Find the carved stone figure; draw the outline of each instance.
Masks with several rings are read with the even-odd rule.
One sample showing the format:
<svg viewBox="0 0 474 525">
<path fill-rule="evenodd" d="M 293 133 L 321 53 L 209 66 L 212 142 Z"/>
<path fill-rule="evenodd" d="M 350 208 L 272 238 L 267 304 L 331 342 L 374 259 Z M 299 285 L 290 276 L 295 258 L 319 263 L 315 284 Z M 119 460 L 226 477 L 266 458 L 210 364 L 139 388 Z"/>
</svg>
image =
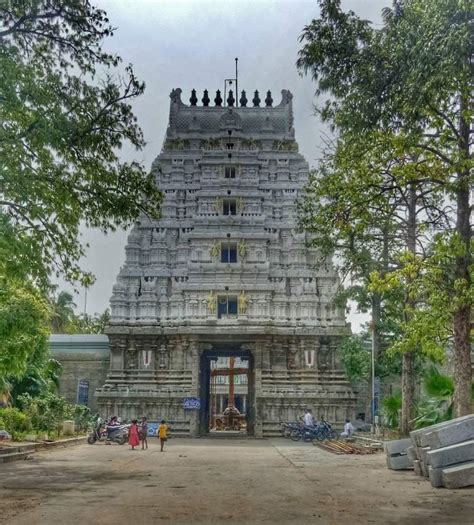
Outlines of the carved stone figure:
<svg viewBox="0 0 474 525">
<path fill-rule="evenodd" d="M 242 260 L 244 260 L 247 255 L 248 251 L 248 248 L 246 242 L 245 244 L 245 240 L 240 240 L 237 246 L 237 250 L 240 258 Z"/>
<path fill-rule="evenodd" d="M 217 309 L 217 294 L 213 291 L 211 291 L 208 296 L 207 301 L 208 312 L 212 315 L 216 313 Z"/>
<path fill-rule="evenodd" d="M 211 258 L 214 260 L 218 260 L 220 256 L 220 251 L 221 249 L 220 244 L 218 241 L 214 241 L 210 251 Z"/>
<path fill-rule="evenodd" d="M 249 301 L 248 297 L 243 290 L 241 292 L 238 297 L 238 313 L 241 314 L 246 314 L 247 312 L 248 305 Z"/>
</svg>

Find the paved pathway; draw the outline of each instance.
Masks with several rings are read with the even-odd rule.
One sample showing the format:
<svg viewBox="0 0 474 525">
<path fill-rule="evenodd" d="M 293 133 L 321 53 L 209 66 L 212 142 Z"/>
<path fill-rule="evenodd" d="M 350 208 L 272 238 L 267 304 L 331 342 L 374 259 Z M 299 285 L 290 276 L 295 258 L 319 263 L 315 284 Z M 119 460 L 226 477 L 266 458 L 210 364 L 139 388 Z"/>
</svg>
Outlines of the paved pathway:
<svg viewBox="0 0 474 525">
<path fill-rule="evenodd" d="M 324 523 L 333 524 L 392 523 L 413 524 L 425 521 L 430 524 L 471 523 L 474 515 L 474 489 L 451 491 L 433 488 L 410 472 L 391 472 L 386 469 L 383 454 L 372 456 L 336 456 L 307 444 L 282 440 L 254 440 L 176 439 L 170 441 L 165 452 L 161 453 L 155 439 L 147 451 L 132 451 L 126 446 L 84 445 L 37 454 L 30 460 L 0 466 L 0 521 L 13 525 L 138 524 L 243 523 Z"/>
</svg>

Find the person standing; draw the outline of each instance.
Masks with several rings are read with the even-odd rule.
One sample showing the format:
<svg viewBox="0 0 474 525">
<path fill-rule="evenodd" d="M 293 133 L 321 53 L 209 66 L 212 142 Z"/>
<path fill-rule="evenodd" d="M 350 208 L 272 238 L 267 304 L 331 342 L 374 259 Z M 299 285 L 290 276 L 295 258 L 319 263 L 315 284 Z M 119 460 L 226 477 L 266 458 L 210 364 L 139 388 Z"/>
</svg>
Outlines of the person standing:
<svg viewBox="0 0 474 525">
<path fill-rule="evenodd" d="M 147 449 L 148 449 L 148 445 L 147 440 L 148 428 L 147 419 L 148 418 L 144 417 L 142 419 L 140 433 L 140 437 L 142 446 L 142 450 Z"/>
<path fill-rule="evenodd" d="M 309 427 L 315 426 L 314 425 L 314 418 L 310 409 L 307 409 L 305 414 L 303 417 L 304 424 Z"/>
<path fill-rule="evenodd" d="M 128 441 L 130 445 L 132 450 L 135 450 L 135 447 L 139 445 L 140 441 L 139 436 L 139 432 L 138 428 L 137 419 L 133 420 L 129 430 L 129 439 Z"/>
<path fill-rule="evenodd" d="M 165 423 L 165 420 L 161 420 L 160 424 L 158 428 L 158 436 L 160 440 L 161 450 L 162 452 L 164 449 L 164 444 L 167 439 L 167 435 L 168 427 Z"/>
</svg>

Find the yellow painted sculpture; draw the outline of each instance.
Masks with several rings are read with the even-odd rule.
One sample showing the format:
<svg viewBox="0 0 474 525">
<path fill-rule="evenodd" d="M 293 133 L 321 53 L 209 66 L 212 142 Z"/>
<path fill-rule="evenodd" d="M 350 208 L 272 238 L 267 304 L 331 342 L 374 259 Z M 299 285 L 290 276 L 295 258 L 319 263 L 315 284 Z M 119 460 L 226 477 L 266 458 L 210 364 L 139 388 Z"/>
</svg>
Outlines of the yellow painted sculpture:
<svg viewBox="0 0 474 525">
<path fill-rule="evenodd" d="M 240 258 L 243 259 L 245 258 L 248 252 L 248 248 L 244 240 L 242 240 L 238 243 L 237 250 Z"/>
<path fill-rule="evenodd" d="M 217 294 L 213 291 L 211 291 L 208 296 L 207 300 L 207 304 L 208 310 L 210 314 L 215 314 L 217 310 Z"/>
<path fill-rule="evenodd" d="M 244 314 L 247 312 L 248 306 L 248 301 L 249 301 L 248 297 L 243 290 L 242 290 L 238 297 L 238 313 L 240 314 Z"/>
<path fill-rule="evenodd" d="M 216 241 L 215 240 L 210 250 L 211 258 L 215 260 L 219 258 L 220 252 L 220 243 Z"/>
</svg>

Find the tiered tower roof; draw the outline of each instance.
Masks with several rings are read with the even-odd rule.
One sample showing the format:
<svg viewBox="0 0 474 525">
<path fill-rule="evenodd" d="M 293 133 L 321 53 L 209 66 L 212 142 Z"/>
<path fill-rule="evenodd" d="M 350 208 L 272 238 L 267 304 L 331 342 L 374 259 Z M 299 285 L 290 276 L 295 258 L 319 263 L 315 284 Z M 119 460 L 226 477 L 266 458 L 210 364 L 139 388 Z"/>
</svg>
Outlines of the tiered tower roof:
<svg viewBox="0 0 474 525">
<path fill-rule="evenodd" d="M 161 152 L 153 164 L 152 171 L 163 194 L 162 219 L 153 221 L 145 217 L 131 231 L 126 248 L 126 261 L 118 276 L 111 301 L 113 326 L 153 326 L 162 329 L 177 327 L 219 331 L 224 324 L 229 331 L 264 331 L 273 326 L 284 332 L 335 333 L 345 328 L 344 311 L 332 304 L 338 281 L 330 260 L 322 258 L 316 249 L 309 247 L 307 235 L 298 230 L 296 218 L 296 199 L 307 181 L 309 169 L 294 139 L 292 94 L 283 89 L 281 102 L 274 107 L 271 93 L 267 92 L 263 103 L 257 91 L 250 106 L 244 91 L 238 107 L 231 90 L 225 103 L 218 91 L 212 107 L 208 91 L 204 92 L 199 106 L 195 90 L 191 94 L 189 106 L 183 103 L 180 89 L 174 89 L 171 94 L 169 123 Z"/>
</svg>

